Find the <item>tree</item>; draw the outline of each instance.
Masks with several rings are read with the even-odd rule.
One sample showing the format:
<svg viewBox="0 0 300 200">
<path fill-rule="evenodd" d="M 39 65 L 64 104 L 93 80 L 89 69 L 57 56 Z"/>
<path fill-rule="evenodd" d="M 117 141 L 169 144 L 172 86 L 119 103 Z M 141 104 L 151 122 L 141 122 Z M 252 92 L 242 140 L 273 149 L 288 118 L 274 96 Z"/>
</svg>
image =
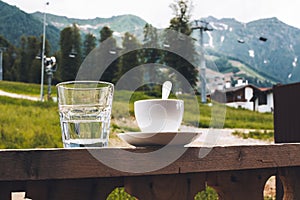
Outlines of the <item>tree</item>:
<svg viewBox="0 0 300 200">
<path fill-rule="evenodd" d="M 132 69 L 139 66 L 140 64 L 139 57 L 140 59 L 140 50 L 141 45 L 135 36 L 131 34 L 128 32 L 126 32 L 123 38 L 122 46 L 123 46 L 122 52 L 120 58 L 119 68 L 116 76 L 117 80 L 115 82 L 120 79 L 128 72 Z M 133 82 L 137 84 L 141 82 L 141 78 L 142 78 L 140 73 L 136 73 L 137 71 L 130 75 L 130 79 L 128 76 L 124 81 L 122 85 L 122 89 L 128 89 L 129 87 Z"/>
<path fill-rule="evenodd" d="M 190 10 L 192 5 L 187 4 L 190 2 L 187 0 L 177 0 L 169 6 L 173 9 L 175 16 L 170 21 L 170 25 L 167 29 L 165 34 L 164 43 L 170 46 L 171 51 L 165 53 L 164 59 L 164 63 L 168 66 L 173 68 L 188 80 L 189 84 L 194 88 L 196 87 L 198 80 L 198 71 L 196 65 L 195 67 L 197 53 L 194 44 L 194 40 L 190 37 L 188 37 L 192 32 L 189 21 L 190 19 Z M 190 88 L 180 88 L 186 92 L 190 92 Z M 178 53 L 173 52 L 180 52 L 180 56 Z M 183 87 L 183 85 L 180 86 Z"/>
<path fill-rule="evenodd" d="M 30 36 L 26 37 L 24 35 L 21 39 L 21 56 L 20 61 L 17 72 L 18 74 L 17 81 L 26 82 L 39 83 L 41 77 L 36 75 L 39 74 L 40 67 L 40 63 L 36 58 L 36 57 L 39 53 L 40 49 L 40 43 L 39 39 L 34 36 Z"/>
<path fill-rule="evenodd" d="M 174 17 L 170 20 L 170 24 L 169 29 L 177 31 L 181 33 L 189 36 L 192 32 L 189 23 L 191 17 L 190 13 L 192 9 L 192 3 L 189 5 L 189 0 L 175 0 L 175 3 L 172 3 L 170 6 L 174 13 L 175 17 Z"/>
<path fill-rule="evenodd" d="M 40 48 L 40 43 L 39 39 L 34 36 L 31 36 L 27 38 L 27 48 L 26 52 L 28 60 L 26 64 L 27 64 L 27 73 L 26 82 L 34 83 L 38 83 L 40 82 L 40 78 L 39 73 L 41 68 L 41 64 L 40 60 L 37 60 L 36 57 L 38 55 Z"/>
<path fill-rule="evenodd" d="M 158 37 L 157 29 L 150 24 L 147 23 L 144 27 L 144 32 L 143 47 L 144 47 L 141 51 L 139 60 L 140 60 L 142 64 L 154 64 L 152 65 L 148 65 L 147 68 L 144 68 L 144 81 L 149 83 L 153 83 L 157 80 L 160 73 L 155 66 L 156 63 L 160 63 L 163 53 L 160 47 L 159 40 L 159 35 Z M 151 91 L 153 89 L 151 84 L 148 86 Z M 143 88 L 144 90 L 149 88 Z"/>
<path fill-rule="evenodd" d="M 62 81 L 66 81 L 73 80 L 76 78 L 77 73 L 82 61 L 81 48 L 81 39 L 79 30 L 75 23 L 72 27 L 67 27 L 61 31 L 60 36 L 60 45 L 61 51 L 60 66 L 59 68 L 60 74 Z"/>
<path fill-rule="evenodd" d="M 19 81 L 23 81 L 23 83 L 26 79 L 27 73 L 27 64 L 26 57 L 27 59 L 26 52 L 27 40 L 25 36 L 22 36 L 21 39 L 21 54 L 20 52 L 21 57 L 20 62 L 17 69 L 18 73 L 17 80 Z"/>
<path fill-rule="evenodd" d="M 147 23 L 144 28 L 144 35 L 143 46 L 144 48 L 142 54 L 143 63 L 156 63 L 160 62 L 161 56 L 161 52 L 159 48 L 159 39 L 157 31 L 157 29 L 150 24 Z"/>
<path fill-rule="evenodd" d="M 82 47 L 81 36 L 80 31 L 76 24 L 74 23 L 72 27 L 72 48 L 70 53 L 72 58 L 73 58 L 73 64 L 77 66 L 77 72 L 81 64 L 83 58 L 82 57 Z M 73 53 L 73 57 L 72 56 Z"/>
<path fill-rule="evenodd" d="M 7 41 L 4 37 L 0 35 L 0 47 L 4 47 L 5 49 L 6 50 L 2 52 L 3 54 L 3 76 L 3 80 L 15 81 L 16 79 L 16 65 L 16 60 L 18 52 L 17 48 L 15 47 Z"/>
<path fill-rule="evenodd" d="M 103 58 L 101 62 L 104 67 L 106 67 L 106 68 L 102 75 L 101 80 L 107 81 L 110 82 L 114 82 L 115 79 L 116 81 L 116 76 L 118 69 L 118 63 L 119 61 L 115 58 L 117 58 L 119 53 L 119 49 L 117 47 L 117 43 L 115 39 L 114 37 L 113 39 L 113 30 L 106 26 L 105 26 L 101 29 L 100 34 L 100 40 L 101 55 Z"/>
<path fill-rule="evenodd" d="M 8 42 L 4 37 L 0 36 L 0 47 L 5 47 L 5 51 L 3 53 L 3 79 L 5 80 L 26 82 L 35 83 L 40 83 L 41 75 L 41 60 L 36 58 L 37 56 L 41 57 L 42 41 L 42 37 L 38 38 L 34 36 L 23 36 L 20 38 L 21 42 L 20 41 L 21 47 L 18 49 Z M 47 39 L 45 42 L 45 56 L 50 52 L 50 45 Z"/>
<path fill-rule="evenodd" d="M 61 51 L 60 66 L 59 70 L 61 77 L 62 80 L 73 80 L 75 76 L 74 72 L 76 69 L 74 68 L 76 67 L 71 65 L 71 60 L 74 58 L 70 58 L 70 54 L 72 49 L 72 43 L 70 35 L 72 35 L 72 29 L 71 27 L 67 27 L 62 30 L 60 34 L 60 47 Z"/>
<path fill-rule="evenodd" d="M 107 26 L 105 26 L 101 29 L 100 34 L 100 41 L 99 39 L 100 43 L 101 43 L 107 39 L 108 38 L 112 37 L 113 31 Z"/>
<path fill-rule="evenodd" d="M 84 50 L 83 55 L 85 58 L 96 46 L 96 38 L 93 34 L 89 33 L 85 35 L 84 45 L 83 50 Z"/>
</svg>

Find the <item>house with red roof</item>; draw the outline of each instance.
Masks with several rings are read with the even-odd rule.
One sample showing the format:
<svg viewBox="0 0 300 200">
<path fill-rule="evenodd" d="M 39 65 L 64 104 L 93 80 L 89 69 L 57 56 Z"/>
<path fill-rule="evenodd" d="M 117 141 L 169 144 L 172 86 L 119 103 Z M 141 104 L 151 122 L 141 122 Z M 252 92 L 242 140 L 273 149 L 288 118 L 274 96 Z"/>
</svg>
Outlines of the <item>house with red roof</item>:
<svg viewBox="0 0 300 200">
<path fill-rule="evenodd" d="M 228 84 L 224 89 L 220 90 L 215 90 L 213 94 L 211 94 L 211 98 L 216 101 L 219 102 L 224 103 L 228 106 L 238 108 L 242 108 L 260 112 L 273 112 L 274 107 L 273 100 L 273 89 L 271 88 L 260 88 L 248 83 L 246 80 L 246 82 L 242 82 L 239 80 L 237 84 L 233 87 L 229 87 Z"/>
</svg>

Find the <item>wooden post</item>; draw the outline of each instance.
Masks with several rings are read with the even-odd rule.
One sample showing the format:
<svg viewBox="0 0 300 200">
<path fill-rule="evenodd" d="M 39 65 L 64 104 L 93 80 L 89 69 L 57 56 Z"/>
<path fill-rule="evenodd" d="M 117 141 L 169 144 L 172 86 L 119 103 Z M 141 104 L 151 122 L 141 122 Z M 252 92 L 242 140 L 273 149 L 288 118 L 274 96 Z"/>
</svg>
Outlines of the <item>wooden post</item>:
<svg viewBox="0 0 300 200">
<path fill-rule="evenodd" d="M 266 181 L 275 173 L 275 170 L 269 170 L 265 169 L 263 170 L 258 170 L 236 171 L 229 171 L 213 173 L 209 173 L 207 178 L 208 182 L 207 182 L 209 186 L 213 187 L 217 191 L 220 200 L 263 200 L 263 192 Z"/>
<path fill-rule="evenodd" d="M 273 86 L 274 106 L 274 139 L 275 143 L 293 143 L 300 142 L 300 127 L 299 118 L 300 108 L 299 104 L 300 100 L 300 83 L 292 83 L 294 84 L 279 85 Z M 284 194 L 283 186 L 279 177 L 277 175 L 276 180 L 276 199 L 281 200 Z"/>
<path fill-rule="evenodd" d="M 8 182 L 0 182 L 0 199 L 3 200 L 11 200 L 11 198 L 12 186 L 11 188 L 12 183 Z"/>
<path fill-rule="evenodd" d="M 290 168 L 283 168 L 279 169 L 279 176 L 282 182 L 283 186 L 284 195 L 283 196 L 283 200 L 293 200 L 300 199 L 300 168 L 298 167 L 292 167 Z"/>
</svg>

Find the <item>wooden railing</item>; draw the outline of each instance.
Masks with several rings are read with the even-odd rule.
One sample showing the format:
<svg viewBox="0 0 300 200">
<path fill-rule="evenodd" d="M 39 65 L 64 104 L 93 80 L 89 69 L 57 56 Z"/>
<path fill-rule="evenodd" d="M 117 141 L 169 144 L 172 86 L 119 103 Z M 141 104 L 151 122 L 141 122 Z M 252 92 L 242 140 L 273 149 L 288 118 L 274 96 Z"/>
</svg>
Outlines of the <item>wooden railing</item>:
<svg viewBox="0 0 300 200">
<path fill-rule="evenodd" d="M 117 187 L 124 187 L 128 193 L 140 199 L 152 200 L 167 199 L 194 199 L 195 194 L 204 189 L 206 185 L 213 187 L 219 195 L 219 199 L 232 200 L 258 200 L 263 199 L 263 192 L 266 181 L 273 175 L 280 177 L 284 188 L 284 199 L 300 199 L 300 144 L 277 144 L 271 145 L 214 147 L 204 158 L 199 157 L 200 147 L 188 147 L 180 158 L 161 169 L 144 173 L 124 172 L 107 166 L 95 158 L 94 154 L 99 158 L 103 155 L 111 155 L 109 159 L 125 166 L 129 162 L 142 167 L 157 161 L 148 160 L 136 160 L 129 155 L 158 150 L 153 148 L 121 149 L 117 148 L 91 149 L 44 149 L 22 150 L 0 150 L 0 200 L 11 200 L 11 192 L 26 192 L 26 197 L 36 200 L 48 200 L 52 199 L 65 200 L 82 200 L 105 199 L 112 190 Z M 132 152 L 133 154 L 122 155 L 122 151 Z"/>
</svg>

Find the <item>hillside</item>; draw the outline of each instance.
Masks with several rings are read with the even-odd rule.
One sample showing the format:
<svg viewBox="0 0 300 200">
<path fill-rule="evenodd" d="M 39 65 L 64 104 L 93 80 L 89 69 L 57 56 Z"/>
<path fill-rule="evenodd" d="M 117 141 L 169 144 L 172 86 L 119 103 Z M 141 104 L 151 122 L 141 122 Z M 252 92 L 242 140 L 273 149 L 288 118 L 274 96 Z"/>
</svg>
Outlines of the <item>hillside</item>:
<svg viewBox="0 0 300 200">
<path fill-rule="evenodd" d="M 288 25 L 275 18 L 263 19 L 254 21 L 247 23 L 243 23 L 239 22 L 234 19 L 225 18 L 221 19 L 217 19 L 213 17 L 209 17 L 202 20 L 209 22 L 209 27 L 213 29 L 213 31 L 205 32 L 204 37 L 204 42 L 205 48 L 208 54 L 226 56 L 231 59 L 238 61 L 265 77 L 265 78 L 276 82 L 287 83 L 299 81 L 300 66 L 298 62 L 298 56 L 300 53 L 300 30 L 294 27 Z M 194 37 L 199 38 L 196 33 Z"/>
<path fill-rule="evenodd" d="M 4 36 L 10 43 L 16 46 L 20 45 L 21 39 L 20 41 L 21 36 L 33 36 L 40 37 L 43 32 L 43 24 L 38 20 L 31 15 L 25 12 L 14 6 L 11 6 L 1 1 L 0 2 L 0 35 Z M 59 33 L 59 29 L 51 25 L 48 25 L 46 31 L 47 38 L 51 45 L 52 51 L 58 49 Z"/>
<path fill-rule="evenodd" d="M 99 18 L 99 17 L 92 19 L 81 19 L 69 18 L 64 16 L 60 16 L 49 14 L 47 14 L 47 23 L 51 24 L 52 25 L 61 30 L 66 27 L 71 25 L 74 23 L 76 23 L 81 31 L 85 34 L 88 33 L 93 33 L 93 34 L 98 36 L 100 31 L 104 26 L 108 26 L 113 30 L 118 33 L 130 32 L 133 33 L 138 32 L 142 32 L 142 29 L 147 22 L 140 18 L 136 16 L 132 15 L 126 15 L 114 16 L 110 18 Z M 41 12 L 37 12 L 32 14 L 32 16 L 39 20 L 43 19 L 43 15 Z"/>
<path fill-rule="evenodd" d="M 50 42 L 52 51 L 57 51 L 59 48 L 59 43 L 60 31 L 66 27 L 76 23 L 79 27 L 83 36 L 87 33 L 91 33 L 98 37 L 100 31 L 103 26 L 109 26 L 115 31 L 114 35 L 120 37 L 122 33 L 129 32 L 133 33 L 138 36 L 142 35 L 143 31 L 143 28 L 146 23 L 143 19 L 133 15 L 128 15 L 114 16 L 110 18 L 81 19 L 77 19 L 54 15 L 47 13 L 46 22 L 47 26 L 46 31 L 46 38 Z M 27 36 L 35 36 L 40 37 L 43 32 L 43 18 L 44 14 L 40 12 L 30 14 L 23 11 L 16 7 L 0 1 L 0 35 L 2 35 L 12 44 L 16 46 L 20 46 L 20 37 L 24 35 Z"/>
</svg>

